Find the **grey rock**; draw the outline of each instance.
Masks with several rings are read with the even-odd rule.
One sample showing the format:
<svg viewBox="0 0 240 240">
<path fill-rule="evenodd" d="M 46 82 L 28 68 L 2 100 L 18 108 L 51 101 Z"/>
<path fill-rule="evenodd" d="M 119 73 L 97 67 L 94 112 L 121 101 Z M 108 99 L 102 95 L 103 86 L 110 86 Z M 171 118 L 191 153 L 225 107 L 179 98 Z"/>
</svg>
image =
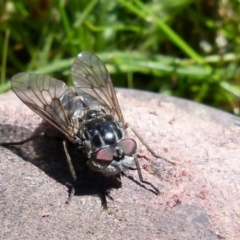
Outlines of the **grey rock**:
<svg viewBox="0 0 240 240">
<path fill-rule="evenodd" d="M 69 205 L 65 203 L 68 196 L 68 190 L 65 184 L 71 178 L 65 158 L 61 143 L 52 139 L 38 139 L 20 146 L 10 147 L 0 147 L 0 239 L 14 240 L 19 239 L 147 239 L 185 239 L 239 239 L 240 219 L 240 137 L 239 118 L 224 112 L 185 100 L 134 90 L 117 89 L 117 94 L 126 121 L 130 123 L 157 153 L 175 162 L 176 166 L 165 163 L 160 159 L 154 158 L 129 129 L 129 135 L 137 140 L 138 146 L 138 156 L 142 169 L 144 179 L 148 180 L 160 189 L 161 193 L 157 196 L 126 178 L 122 178 L 122 187 L 118 189 L 112 188 L 109 194 L 114 200 L 108 199 L 108 210 L 104 211 L 101 206 L 101 202 L 94 187 L 94 183 L 84 182 L 84 168 L 81 157 L 76 156 L 75 165 L 80 165 L 79 170 L 80 186 Z M 44 127 L 40 118 L 25 106 L 11 91 L 0 96 L 0 142 L 24 139 Z M 130 171 L 134 178 L 138 179 L 136 171 Z M 94 175 L 88 179 L 94 180 Z"/>
</svg>

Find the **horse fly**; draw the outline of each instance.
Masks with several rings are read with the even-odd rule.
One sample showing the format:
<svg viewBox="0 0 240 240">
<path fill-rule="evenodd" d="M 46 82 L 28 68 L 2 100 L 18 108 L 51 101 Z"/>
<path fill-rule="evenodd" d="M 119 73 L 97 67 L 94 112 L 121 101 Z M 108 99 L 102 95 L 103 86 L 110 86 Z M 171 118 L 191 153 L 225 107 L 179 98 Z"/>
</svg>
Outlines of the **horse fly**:
<svg viewBox="0 0 240 240">
<path fill-rule="evenodd" d="M 140 182 L 150 185 L 155 193 L 158 194 L 159 190 L 149 182 L 143 180 L 140 166 L 136 155 L 137 145 L 134 139 L 125 137 L 125 131 L 128 125 L 124 120 L 110 76 L 105 65 L 95 54 L 88 52 L 81 52 L 74 61 L 71 70 L 74 88 L 69 88 L 64 82 L 48 76 L 32 73 L 20 73 L 14 76 L 11 81 L 12 89 L 22 102 L 65 135 L 65 139 L 63 139 L 63 146 L 74 182 L 77 178 L 67 147 L 67 141 L 72 142 L 79 149 L 85 153 L 87 157 L 86 163 L 91 170 L 99 172 L 107 176 L 116 176 L 120 182 L 121 175 L 134 179 L 127 174 L 127 170 L 137 170 Z M 160 158 L 174 165 L 174 163 L 156 154 L 136 131 L 132 128 L 133 132 L 147 148 L 153 156 Z M 40 133 L 22 141 L 6 143 L 1 143 L 2 146 L 11 145 L 20 145 L 39 137 L 46 135 L 48 133 Z M 107 202 L 105 196 L 102 204 L 104 208 L 107 208 Z M 68 199 L 74 194 L 74 188 L 73 186 Z M 134 162 L 137 168 L 131 167 Z"/>
</svg>

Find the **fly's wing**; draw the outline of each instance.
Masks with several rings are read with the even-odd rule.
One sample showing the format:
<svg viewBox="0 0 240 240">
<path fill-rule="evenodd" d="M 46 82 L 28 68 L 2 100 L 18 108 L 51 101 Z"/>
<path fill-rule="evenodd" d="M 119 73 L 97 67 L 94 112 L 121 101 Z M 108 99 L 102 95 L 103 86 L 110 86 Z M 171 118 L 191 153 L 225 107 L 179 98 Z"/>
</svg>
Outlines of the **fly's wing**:
<svg viewBox="0 0 240 240">
<path fill-rule="evenodd" d="M 12 89 L 21 100 L 32 110 L 53 125 L 63 133 L 70 139 L 74 136 L 74 132 L 75 128 L 72 118 L 76 116 L 81 116 L 83 108 L 83 105 L 79 98 L 74 91 L 67 87 L 65 83 L 59 80 L 47 76 L 31 73 L 20 73 L 12 77 L 11 81 Z"/>
<path fill-rule="evenodd" d="M 78 55 L 73 64 L 71 71 L 74 85 L 76 90 L 77 94 L 83 98 L 83 102 L 91 109 L 95 108 L 100 105 L 106 112 L 116 117 L 123 122 L 124 122 L 123 116 L 119 105 L 113 85 L 110 76 L 106 67 L 102 61 L 94 54 L 89 52 L 83 52 Z"/>
</svg>

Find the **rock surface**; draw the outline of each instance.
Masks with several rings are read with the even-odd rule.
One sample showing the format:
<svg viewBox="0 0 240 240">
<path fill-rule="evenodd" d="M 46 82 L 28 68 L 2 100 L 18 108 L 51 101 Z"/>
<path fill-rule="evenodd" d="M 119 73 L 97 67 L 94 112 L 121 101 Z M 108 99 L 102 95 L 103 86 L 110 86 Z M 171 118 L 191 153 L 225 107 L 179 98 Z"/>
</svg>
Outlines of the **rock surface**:
<svg viewBox="0 0 240 240">
<path fill-rule="evenodd" d="M 71 180 L 61 143 L 52 139 L 38 139 L 20 146 L 10 147 L 0 147 L 0 239 L 14 240 L 19 239 L 124 239 L 185 239 L 239 239 L 240 229 L 240 119 L 229 114 L 198 104 L 188 101 L 140 91 L 117 89 L 117 95 L 125 118 L 157 153 L 175 162 L 176 166 L 171 165 L 153 157 L 130 130 L 129 135 L 135 138 L 138 144 L 138 158 L 142 168 L 143 177 L 152 183 L 160 189 L 160 195 L 156 195 L 123 176 L 122 181 L 122 187 L 118 189 L 111 189 L 109 195 L 114 200 L 108 199 L 108 210 L 104 211 L 101 206 L 101 202 L 94 185 L 99 185 L 99 176 L 86 176 L 84 168 L 77 170 L 79 178 L 79 190 L 76 186 L 76 193 L 69 205 L 65 203 L 68 196 L 68 189 L 65 183 Z M 41 119 L 27 107 L 11 92 L 0 95 L 0 142 L 24 139 L 42 128 Z M 74 159 L 75 166 L 82 161 L 79 157 Z M 134 178 L 138 179 L 136 171 L 130 171 Z"/>
</svg>

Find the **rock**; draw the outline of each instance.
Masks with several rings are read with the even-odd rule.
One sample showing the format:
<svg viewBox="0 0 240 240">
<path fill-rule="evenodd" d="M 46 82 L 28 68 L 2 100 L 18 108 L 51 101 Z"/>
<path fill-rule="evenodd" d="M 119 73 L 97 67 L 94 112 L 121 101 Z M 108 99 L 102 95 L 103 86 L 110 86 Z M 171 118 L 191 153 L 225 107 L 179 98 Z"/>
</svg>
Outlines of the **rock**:
<svg viewBox="0 0 240 240">
<path fill-rule="evenodd" d="M 141 166 L 144 179 L 150 182 L 160 189 L 160 195 L 156 195 L 125 177 L 122 178 L 122 187 L 117 189 L 113 188 L 109 191 L 108 210 L 104 211 L 101 206 L 101 201 L 95 186 L 101 184 L 99 176 L 90 173 L 90 177 L 85 174 L 84 162 L 81 156 L 73 152 L 74 164 L 77 168 L 79 183 L 76 187 L 76 193 L 69 205 L 65 203 L 68 196 L 68 190 L 66 184 L 71 178 L 61 142 L 54 139 L 42 138 L 27 143 L 21 146 L 9 147 L 0 147 L 0 239 L 102 239 L 185 239 L 239 239 L 240 223 L 240 137 L 239 118 L 224 112 L 185 100 L 134 90 L 117 89 L 117 94 L 125 119 L 145 140 L 155 152 L 164 157 L 175 162 L 175 166 L 167 163 L 158 158 L 154 158 L 129 129 L 129 136 L 134 137 L 138 144 L 138 158 Z M 40 118 L 23 104 L 11 91 L 0 96 L 0 142 L 24 139 L 32 134 L 40 131 L 44 126 Z M 136 171 L 130 171 L 135 180 L 139 180 Z"/>
</svg>

